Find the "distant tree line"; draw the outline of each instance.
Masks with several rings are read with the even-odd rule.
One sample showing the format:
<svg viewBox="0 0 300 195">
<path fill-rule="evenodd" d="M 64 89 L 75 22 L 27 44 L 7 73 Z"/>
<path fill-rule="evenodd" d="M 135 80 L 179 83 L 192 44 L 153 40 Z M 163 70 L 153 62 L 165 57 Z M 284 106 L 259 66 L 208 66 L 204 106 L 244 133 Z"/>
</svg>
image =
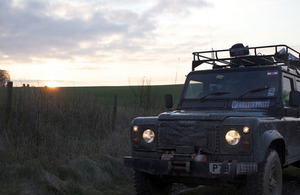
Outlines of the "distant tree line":
<svg viewBox="0 0 300 195">
<path fill-rule="evenodd" d="M 0 69 L 0 87 L 5 87 L 7 83 L 7 81 L 11 80 L 10 79 L 10 76 L 8 71 Z"/>
</svg>

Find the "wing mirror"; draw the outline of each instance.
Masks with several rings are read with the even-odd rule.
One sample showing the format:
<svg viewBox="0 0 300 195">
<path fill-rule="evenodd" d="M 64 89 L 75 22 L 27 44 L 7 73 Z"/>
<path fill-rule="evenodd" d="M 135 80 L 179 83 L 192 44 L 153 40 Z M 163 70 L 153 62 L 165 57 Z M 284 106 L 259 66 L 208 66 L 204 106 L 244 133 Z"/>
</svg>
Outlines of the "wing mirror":
<svg viewBox="0 0 300 195">
<path fill-rule="evenodd" d="M 171 109 L 173 106 L 173 99 L 171 94 L 165 94 L 165 106 L 167 109 Z"/>
<path fill-rule="evenodd" d="M 290 94 L 289 101 L 289 105 L 293 107 L 298 107 L 300 104 L 300 92 L 298 91 L 291 91 Z"/>
</svg>

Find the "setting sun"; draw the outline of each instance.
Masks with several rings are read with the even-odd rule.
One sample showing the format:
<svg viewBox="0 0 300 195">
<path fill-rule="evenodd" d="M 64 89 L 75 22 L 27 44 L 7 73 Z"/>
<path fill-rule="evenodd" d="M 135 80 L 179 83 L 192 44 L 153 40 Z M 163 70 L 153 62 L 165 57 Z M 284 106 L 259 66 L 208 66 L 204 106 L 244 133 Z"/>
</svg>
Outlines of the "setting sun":
<svg viewBox="0 0 300 195">
<path fill-rule="evenodd" d="M 54 88 L 58 87 L 58 83 L 55 81 L 51 81 L 47 82 L 46 86 L 52 88 Z"/>
</svg>

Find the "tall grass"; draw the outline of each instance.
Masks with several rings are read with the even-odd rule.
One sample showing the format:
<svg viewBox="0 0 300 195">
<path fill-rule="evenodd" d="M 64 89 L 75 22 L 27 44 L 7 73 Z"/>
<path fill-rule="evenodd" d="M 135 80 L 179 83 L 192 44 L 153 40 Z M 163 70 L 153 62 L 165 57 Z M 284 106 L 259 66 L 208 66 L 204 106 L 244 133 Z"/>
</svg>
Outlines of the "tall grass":
<svg viewBox="0 0 300 195">
<path fill-rule="evenodd" d="M 133 95 L 138 88 L 131 88 L 102 88 L 102 96 L 95 88 L 13 88 L 13 102 L 10 113 L 6 113 L 6 88 L 0 88 L 0 194 L 130 194 L 134 193 L 131 181 L 131 171 L 123 166 L 123 156 L 130 154 L 130 134 L 129 125 L 132 119 L 137 116 L 157 114 L 162 111 L 162 104 L 157 104 L 157 96 L 154 88 L 151 94 L 142 94 L 139 98 L 147 98 L 144 102 Z M 116 125 L 113 131 L 111 123 L 113 107 L 112 103 L 113 97 L 107 91 L 118 94 L 118 101 Z M 145 91 L 150 92 L 150 88 Z"/>
</svg>

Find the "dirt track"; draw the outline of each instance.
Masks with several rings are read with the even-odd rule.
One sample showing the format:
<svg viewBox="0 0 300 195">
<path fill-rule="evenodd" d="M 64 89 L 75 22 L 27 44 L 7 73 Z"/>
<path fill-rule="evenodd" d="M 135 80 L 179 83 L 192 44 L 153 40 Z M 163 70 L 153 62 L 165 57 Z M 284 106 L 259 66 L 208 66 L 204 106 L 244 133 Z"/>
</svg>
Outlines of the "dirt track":
<svg viewBox="0 0 300 195">
<path fill-rule="evenodd" d="M 196 188 L 194 188 L 178 187 L 173 190 L 172 195 L 191 195 L 202 194 L 206 195 L 223 194 L 244 194 L 246 193 L 242 190 L 237 189 L 233 189 L 233 187 L 228 188 L 214 187 L 200 186 Z M 296 168 L 292 167 L 293 168 L 287 168 L 289 169 L 283 171 L 283 190 L 282 194 L 285 195 L 299 195 L 300 193 L 300 168 Z"/>
<path fill-rule="evenodd" d="M 283 193 L 281 194 L 286 195 L 299 195 L 300 193 L 300 175 L 284 175 L 283 188 Z"/>
</svg>

